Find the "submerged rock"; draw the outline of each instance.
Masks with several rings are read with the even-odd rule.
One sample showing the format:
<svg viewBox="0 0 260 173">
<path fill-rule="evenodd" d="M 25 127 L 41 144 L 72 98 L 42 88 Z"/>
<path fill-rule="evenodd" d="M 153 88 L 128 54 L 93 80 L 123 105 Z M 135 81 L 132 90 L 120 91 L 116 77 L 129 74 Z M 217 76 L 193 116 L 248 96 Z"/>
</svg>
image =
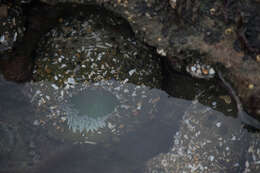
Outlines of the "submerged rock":
<svg viewBox="0 0 260 173">
<path fill-rule="evenodd" d="M 0 132 L 1 136 L 0 143 L 0 158 L 4 158 L 8 156 L 8 154 L 9 154 L 14 150 L 15 144 L 15 139 L 14 130 L 12 128 L 8 127 L 8 125 L 1 122 L 0 125 Z M 1 160 L 0 163 L 1 166 L 3 164 Z"/>
<path fill-rule="evenodd" d="M 245 156 L 247 160 L 246 161 L 244 167 L 245 165 L 245 172 L 260 172 L 260 143 L 259 145 L 260 138 L 260 134 L 258 133 L 254 133 L 256 134 L 252 134 L 249 146 L 247 152 Z"/>
<path fill-rule="evenodd" d="M 165 173 L 176 172 L 239 172 L 245 169 L 244 165 L 253 163 L 252 161 L 246 160 L 245 155 L 249 146 L 249 139 L 248 132 L 241 130 L 241 123 L 235 119 L 225 117 L 223 114 L 213 110 L 198 103 L 194 103 L 187 109 L 182 121 L 179 132 L 176 133 L 174 137 L 174 143 L 169 152 L 160 154 L 147 162 L 147 166 L 146 173 L 163 172 Z M 257 172 L 258 169 L 252 169 L 253 172 Z"/>
</svg>

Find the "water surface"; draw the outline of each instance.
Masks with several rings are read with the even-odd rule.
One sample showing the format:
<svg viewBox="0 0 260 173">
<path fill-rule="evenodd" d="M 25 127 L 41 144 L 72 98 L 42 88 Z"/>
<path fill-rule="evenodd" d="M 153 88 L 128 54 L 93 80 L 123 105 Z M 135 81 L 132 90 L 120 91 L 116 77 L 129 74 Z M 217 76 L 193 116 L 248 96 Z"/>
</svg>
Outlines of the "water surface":
<svg viewBox="0 0 260 173">
<path fill-rule="evenodd" d="M 209 82 L 195 82 L 191 79 L 187 80 L 179 78 L 182 80 L 176 80 L 174 87 L 168 87 L 172 92 L 175 97 L 169 95 L 164 91 L 157 89 L 150 90 L 160 95 L 160 99 L 156 103 L 157 111 L 151 119 L 146 120 L 138 126 L 117 137 L 111 135 L 111 140 L 107 140 L 99 143 L 91 144 L 82 144 L 64 140 L 52 136 L 48 130 L 49 126 L 35 123 L 37 111 L 31 104 L 29 99 L 23 95 L 22 89 L 24 84 L 16 84 L 2 79 L 0 84 L 1 90 L 0 95 L 1 99 L 0 108 L 1 112 L 0 121 L 1 126 L 0 131 L 2 137 L 0 141 L 1 149 L 0 157 L 1 171 L 16 170 L 22 171 L 28 169 L 32 169 L 39 172 L 51 172 L 55 173 L 64 172 L 90 172 L 94 173 L 105 172 L 144 172 L 147 166 L 147 162 L 160 154 L 167 153 L 172 150 L 178 137 L 177 133 L 182 133 L 189 116 L 190 117 L 201 123 L 202 130 L 206 128 L 211 130 L 208 134 L 222 135 L 223 140 L 228 140 L 233 137 L 234 142 L 226 144 L 230 151 L 245 153 L 237 158 L 226 156 L 230 159 L 234 159 L 237 164 L 234 168 L 240 172 L 246 169 L 246 163 L 257 163 L 258 159 L 257 150 L 259 145 L 257 140 L 253 141 L 251 135 L 257 135 L 257 132 L 249 132 L 239 120 L 235 118 L 236 112 L 234 103 L 228 104 L 218 96 L 227 95 L 217 84 Z M 183 82 L 182 79 L 186 81 L 185 87 L 189 85 L 192 89 L 189 97 L 195 96 L 191 100 L 187 100 L 187 92 L 179 92 L 183 87 L 176 82 Z M 205 135 L 201 140 L 211 138 L 203 133 Z M 218 157 L 218 153 L 212 153 L 215 159 Z M 255 149 L 255 151 L 248 152 L 250 147 Z M 217 149 L 219 153 L 223 152 L 221 147 Z M 208 151 L 214 151 L 213 148 L 208 148 Z M 203 100 L 203 104 L 198 103 L 199 100 Z M 228 165 L 228 161 L 222 160 L 224 162 Z M 250 154 L 255 154 L 253 159 Z M 216 93 L 211 93 L 213 89 Z M 254 142 L 254 147 L 250 145 Z M 239 147 L 235 146 L 239 143 Z"/>
</svg>

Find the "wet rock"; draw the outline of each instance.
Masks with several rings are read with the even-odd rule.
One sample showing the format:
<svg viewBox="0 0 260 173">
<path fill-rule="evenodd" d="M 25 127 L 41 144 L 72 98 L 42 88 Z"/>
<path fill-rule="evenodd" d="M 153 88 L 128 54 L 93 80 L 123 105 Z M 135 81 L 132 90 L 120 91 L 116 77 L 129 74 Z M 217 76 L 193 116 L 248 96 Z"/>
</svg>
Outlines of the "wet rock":
<svg viewBox="0 0 260 173">
<path fill-rule="evenodd" d="M 259 103 L 260 105 L 260 89 L 257 90 L 250 95 L 252 96 L 250 96 L 247 104 L 245 105 L 249 106 L 246 108 L 250 111 L 248 112 L 255 115 L 257 115 L 257 118 L 259 118 L 260 114 Z"/>
<path fill-rule="evenodd" d="M 166 173 L 175 172 L 237 172 L 245 169 L 244 166 L 248 162 L 250 164 L 254 162 L 248 160 L 244 161 L 244 151 L 249 147 L 249 139 L 247 131 L 241 131 L 241 123 L 234 119 L 226 117 L 222 114 L 202 105 L 198 103 L 194 102 L 186 111 L 183 117 L 179 132 L 176 133 L 174 137 L 174 144 L 168 153 L 162 153 L 148 161 L 146 173 L 161 172 L 159 171 Z M 253 172 L 257 172 L 258 169 L 252 169 Z"/>
<path fill-rule="evenodd" d="M 217 63 L 221 63 L 228 69 L 230 74 L 228 78 L 233 84 L 244 104 L 250 107 L 249 97 L 253 96 L 251 92 L 256 89 L 246 90 L 246 83 L 253 83 L 256 87 L 260 87 L 260 78 L 259 63 L 253 59 L 259 54 L 259 7 L 260 5 L 258 1 L 205 1 L 199 1 L 179 0 L 175 1 L 169 0 L 158 1 L 150 0 L 136 0 L 128 1 L 106 0 L 58 0 L 54 1 L 46 0 L 42 1 L 53 4 L 60 2 L 71 2 L 83 4 L 87 4 L 91 2 L 101 4 L 110 10 L 119 14 L 128 21 L 138 38 L 148 44 L 155 47 L 159 50 L 163 50 L 163 55 L 168 57 L 170 62 L 177 62 L 171 67 L 179 71 L 185 69 L 185 62 L 182 66 L 184 58 L 188 62 L 193 61 L 189 59 L 206 61 L 214 66 Z M 233 46 L 235 42 L 238 42 L 241 48 L 238 52 Z M 243 57 L 249 55 L 251 62 L 245 62 Z M 194 56 L 198 51 L 200 55 Z M 181 64 L 182 68 L 175 64 Z"/>
<path fill-rule="evenodd" d="M 227 77 L 237 91 L 237 95 L 241 97 L 242 102 L 246 105 L 248 112 L 257 115 L 259 109 L 259 105 L 251 105 L 250 99 L 253 97 L 260 85 L 260 75 L 258 58 L 259 54 L 259 7 L 260 5 L 258 1 L 212 1 L 197 1 L 181 0 L 173 1 L 165 0 L 161 1 L 153 0 L 134 0 L 130 1 L 106 0 L 41 0 L 43 2 L 54 5 L 54 4 L 67 2 L 87 5 L 92 3 L 100 5 L 118 14 L 129 22 L 138 39 L 160 50 L 161 55 L 165 56 L 169 59 L 169 63 L 173 64 L 172 68 L 178 71 L 185 71 L 186 65 L 195 60 L 200 60 L 202 63 L 209 64 L 214 67 L 216 63 L 221 63 L 229 72 Z M 248 89 L 249 84 L 253 84 L 255 88 Z M 233 47 L 235 42 L 239 49 Z M 248 57 L 246 61 L 244 57 Z M 32 56 L 31 54 L 26 56 Z M 254 109 L 258 110 L 252 111 Z"/>
<path fill-rule="evenodd" d="M 2 53 L 12 49 L 15 42 L 20 41 L 22 40 L 24 33 L 25 30 L 24 17 L 22 9 L 19 5 L 13 2 L 3 3 L 0 1 L 0 49 L 0 53 Z"/>
<path fill-rule="evenodd" d="M 10 59 L 4 59 L 0 60 L 0 69 L 5 77 L 5 79 L 14 81 L 21 82 L 28 81 L 30 78 L 31 80 L 33 64 L 32 59 L 28 59 L 28 57 L 26 56 L 24 56 L 12 55 L 15 56 Z"/>
<path fill-rule="evenodd" d="M 2 5 L 0 8 L 1 11 L 0 16 L 1 18 L 9 16 L 8 15 L 8 7 L 6 5 Z"/>
<path fill-rule="evenodd" d="M 14 148 L 15 146 L 15 131 L 12 127 L 8 127 L 8 124 L 3 123 L 5 122 L 0 122 L 0 132 L 1 136 L 0 145 L 0 158 L 4 158 L 9 156 L 7 155 L 10 154 Z M 0 160 L 0 165 L 3 164 Z"/>
<path fill-rule="evenodd" d="M 26 32 L 23 33 L 23 37 L 18 40 L 18 34 L 16 43 L 17 42 L 11 50 L 0 53 L 0 70 L 4 75 L 6 79 L 18 82 L 22 82 L 30 80 L 32 75 L 33 59 L 33 55 L 35 51 L 37 44 L 44 33 L 48 31 L 56 21 L 56 17 L 60 14 L 58 10 L 55 12 L 55 16 L 47 4 L 36 3 L 35 5 L 33 2 L 29 9 L 29 5 L 23 5 L 23 8 L 20 7 L 21 4 L 26 4 L 30 1 L 20 1 L 22 2 L 17 2 L 19 9 L 15 10 L 16 14 L 23 12 L 21 10 L 26 13 Z M 8 2 L 7 0 L 3 2 Z M 11 3 L 6 3 L 9 4 Z"/>
<path fill-rule="evenodd" d="M 154 88 L 160 88 L 161 71 L 159 62 L 155 54 L 149 52 L 149 48 L 135 41 L 131 34 L 128 34 L 129 30 L 123 28 L 123 21 L 115 17 L 109 16 L 101 10 L 97 10 L 102 14 L 95 13 L 93 14 L 85 14 L 83 13 L 78 16 L 61 19 L 59 25 L 46 34 L 45 38 L 40 42 L 35 64 L 33 81 L 39 81 L 44 80 L 49 82 L 53 82 L 58 86 L 66 86 L 73 85 L 80 81 L 97 82 L 103 79 L 108 80 L 114 79 L 131 83 L 138 85 L 142 84 Z M 116 27 L 122 27 L 121 31 Z M 78 10 L 78 7 L 73 10 Z"/>
<path fill-rule="evenodd" d="M 248 148 L 248 151 L 246 155 L 247 161 L 246 160 L 244 167 L 245 165 L 245 172 L 259 172 L 260 170 L 260 147 L 259 143 L 260 137 L 259 133 L 254 133 L 256 134 L 252 134 L 252 138 L 250 142 L 250 144 Z"/>
</svg>

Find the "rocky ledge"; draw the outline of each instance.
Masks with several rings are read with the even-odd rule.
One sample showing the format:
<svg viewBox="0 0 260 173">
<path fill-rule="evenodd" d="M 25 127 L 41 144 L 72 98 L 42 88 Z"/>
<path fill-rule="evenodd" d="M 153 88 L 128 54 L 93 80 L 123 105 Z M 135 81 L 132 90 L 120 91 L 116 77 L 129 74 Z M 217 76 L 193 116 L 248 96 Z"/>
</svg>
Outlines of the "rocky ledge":
<svg viewBox="0 0 260 173">
<path fill-rule="evenodd" d="M 220 71 L 223 75 L 236 91 L 236 95 L 240 98 L 247 112 L 260 118 L 260 38 L 259 34 L 260 28 L 260 17 L 259 12 L 260 4 L 260 0 L 224 0 L 220 1 L 210 0 L 116 0 L 40 0 L 43 2 L 53 6 L 59 3 L 97 4 L 118 14 L 122 17 L 127 20 L 138 39 L 155 48 L 160 55 L 168 61 L 172 69 L 179 72 L 186 72 L 187 66 L 198 61 L 202 64 L 207 64 L 217 72 Z M 204 74 L 211 72 L 206 70 Z M 196 72 L 200 72 L 195 69 Z"/>
</svg>

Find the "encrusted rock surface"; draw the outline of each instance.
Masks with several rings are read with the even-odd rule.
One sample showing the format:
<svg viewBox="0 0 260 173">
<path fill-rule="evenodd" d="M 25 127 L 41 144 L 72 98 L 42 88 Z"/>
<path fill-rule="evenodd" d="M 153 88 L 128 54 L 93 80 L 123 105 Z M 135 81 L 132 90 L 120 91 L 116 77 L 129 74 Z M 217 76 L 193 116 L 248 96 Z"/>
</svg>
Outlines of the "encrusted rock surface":
<svg viewBox="0 0 260 173">
<path fill-rule="evenodd" d="M 259 146 L 258 142 L 259 138 L 258 134 L 253 135 L 251 139 L 247 132 L 240 129 L 240 123 L 232 118 L 227 118 L 222 114 L 200 104 L 195 101 L 186 111 L 183 118 L 179 132 L 177 132 L 173 139 L 173 145 L 168 153 L 162 153 L 148 161 L 147 166 L 146 173 L 157 173 L 161 172 L 165 173 L 180 172 L 199 172 L 203 173 L 212 172 L 218 173 L 223 172 L 259 172 L 260 168 Z"/>
<path fill-rule="evenodd" d="M 191 59 L 195 59 L 212 64 L 213 66 L 217 63 L 222 64 L 228 71 L 226 76 L 233 85 L 249 113 L 259 116 L 260 102 L 259 103 L 260 81 L 260 72 L 259 63 L 260 59 L 259 38 L 259 14 L 260 2 L 255 0 L 239 1 L 230 0 L 226 1 L 204 0 L 199 1 L 183 0 L 125 0 L 41 0 L 50 4 L 55 4 L 59 2 L 70 2 L 84 4 L 93 3 L 97 3 L 119 14 L 129 22 L 137 37 L 146 43 L 157 48 L 158 53 L 168 58 L 175 70 L 182 71 L 186 61 L 190 62 Z"/>
<path fill-rule="evenodd" d="M 0 1 L 0 49 L 0 53 L 2 53 L 8 50 L 12 49 L 15 42 L 21 40 L 24 34 L 25 29 L 24 24 L 24 15 L 21 6 L 18 5 L 14 3 L 4 3 Z"/>
</svg>

